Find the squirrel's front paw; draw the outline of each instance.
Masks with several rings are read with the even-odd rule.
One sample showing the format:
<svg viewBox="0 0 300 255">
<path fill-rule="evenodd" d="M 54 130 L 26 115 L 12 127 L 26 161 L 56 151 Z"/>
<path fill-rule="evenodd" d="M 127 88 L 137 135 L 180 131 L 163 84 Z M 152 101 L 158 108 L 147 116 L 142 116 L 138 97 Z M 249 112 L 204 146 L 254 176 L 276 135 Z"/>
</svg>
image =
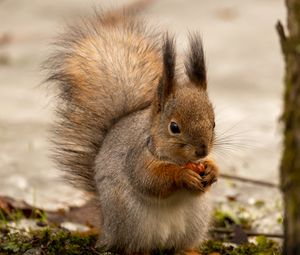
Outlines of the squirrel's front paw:
<svg viewBox="0 0 300 255">
<path fill-rule="evenodd" d="M 189 168 L 181 168 L 183 169 L 179 172 L 179 176 L 177 176 L 177 183 L 179 187 L 185 188 L 189 190 L 195 191 L 199 191 L 204 192 L 205 187 L 204 187 L 202 182 L 202 178 L 197 171 L 194 170 Z"/>
<path fill-rule="evenodd" d="M 203 185 L 205 188 L 210 186 L 215 182 L 217 181 L 218 173 L 219 172 L 218 168 L 215 163 L 211 160 L 206 160 L 201 163 L 204 167 L 204 172 L 199 174 L 202 176 L 202 181 Z"/>
<path fill-rule="evenodd" d="M 198 164 L 190 163 L 189 163 L 180 171 L 180 175 L 179 179 L 181 180 L 181 186 L 187 189 L 195 191 L 205 192 L 209 186 L 210 186 L 215 182 L 217 181 L 218 172 L 218 168 L 215 163 L 211 160 L 206 160 Z"/>
</svg>

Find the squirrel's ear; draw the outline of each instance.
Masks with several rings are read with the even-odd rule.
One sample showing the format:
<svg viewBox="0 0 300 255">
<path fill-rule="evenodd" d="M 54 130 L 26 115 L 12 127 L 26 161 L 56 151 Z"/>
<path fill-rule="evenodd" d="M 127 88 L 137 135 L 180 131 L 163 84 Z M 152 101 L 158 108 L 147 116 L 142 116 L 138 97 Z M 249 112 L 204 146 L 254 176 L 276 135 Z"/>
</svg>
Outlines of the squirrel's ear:
<svg viewBox="0 0 300 255">
<path fill-rule="evenodd" d="M 158 107 L 158 111 L 160 111 L 163 107 L 168 97 L 172 92 L 174 88 L 175 80 L 175 76 L 176 56 L 174 42 L 174 37 L 170 37 L 167 33 L 164 38 L 163 47 L 162 46 L 163 62 L 163 72 L 157 89 Z"/>
<path fill-rule="evenodd" d="M 185 64 L 186 73 L 189 78 L 191 82 L 195 83 L 196 85 L 205 89 L 206 89 L 207 84 L 206 75 L 206 70 L 204 54 L 202 45 L 202 41 L 200 35 L 196 34 L 191 34 L 189 37 L 190 47 Z"/>
</svg>

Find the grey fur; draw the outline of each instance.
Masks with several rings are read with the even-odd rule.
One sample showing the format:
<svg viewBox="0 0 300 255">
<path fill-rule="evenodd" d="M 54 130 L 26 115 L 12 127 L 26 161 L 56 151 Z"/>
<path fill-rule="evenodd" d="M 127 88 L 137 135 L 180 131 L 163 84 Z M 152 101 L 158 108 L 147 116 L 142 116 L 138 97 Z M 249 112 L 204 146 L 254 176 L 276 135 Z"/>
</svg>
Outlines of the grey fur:
<svg viewBox="0 0 300 255">
<path fill-rule="evenodd" d="M 100 239 L 100 244 L 114 250 L 128 253 L 135 252 L 144 252 L 159 248 L 181 250 L 199 246 L 205 238 L 210 223 L 211 209 L 210 194 L 206 193 L 202 195 L 192 194 L 186 190 L 180 190 L 166 199 L 160 199 L 155 196 L 151 195 L 151 190 L 146 189 L 151 186 L 151 179 L 141 167 L 143 163 L 143 158 L 150 157 L 155 160 L 149 151 L 146 142 L 150 132 L 150 109 L 146 109 L 125 118 L 116 124 L 106 137 L 96 160 L 97 171 L 95 176 L 100 199 L 100 211 L 103 216 Z"/>
</svg>

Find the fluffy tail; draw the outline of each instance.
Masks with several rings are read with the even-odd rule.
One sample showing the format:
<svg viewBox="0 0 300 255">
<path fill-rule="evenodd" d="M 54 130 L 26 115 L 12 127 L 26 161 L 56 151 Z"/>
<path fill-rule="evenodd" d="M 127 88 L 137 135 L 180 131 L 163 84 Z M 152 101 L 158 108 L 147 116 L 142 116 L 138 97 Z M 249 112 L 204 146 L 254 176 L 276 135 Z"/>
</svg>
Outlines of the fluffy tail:
<svg viewBox="0 0 300 255">
<path fill-rule="evenodd" d="M 143 24 L 123 14 L 118 16 L 114 15 L 102 16 L 97 14 L 93 19 L 83 22 L 79 25 L 69 28 L 68 32 L 62 36 L 58 43 L 58 50 L 49 60 L 47 65 L 50 70 L 48 81 L 55 82 L 58 86 L 57 122 L 55 123 L 53 140 L 55 145 L 54 157 L 59 166 L 66 171 L 68 180 L 76 186 L 95 193 L 96 189 L 94 181 L 94 165 L 95 159 L 107 132 L 111 129 L 112 125 L 128 114 L 142 109 L 150 105 L 161 73 L 161 61 L 159 39 L 157 35 L 145 28 Z"/>
</svg>

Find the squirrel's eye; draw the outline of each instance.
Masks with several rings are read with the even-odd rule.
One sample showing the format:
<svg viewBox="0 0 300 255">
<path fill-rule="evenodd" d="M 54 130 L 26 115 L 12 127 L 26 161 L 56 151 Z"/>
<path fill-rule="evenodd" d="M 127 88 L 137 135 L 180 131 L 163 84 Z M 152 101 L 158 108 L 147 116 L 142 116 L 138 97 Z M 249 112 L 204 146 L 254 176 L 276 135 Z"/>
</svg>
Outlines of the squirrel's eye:
<svg viewBox="0 0 300 255">
<path fill-rule="evenodd" d="M 179 134 L 180 133 L 180 129 L 177 123 L 173 122 L 171 122 L 170 125 L 170 131 L 174 134 Z"/>
<path fill-rule="evenodd" d="M 217 123 L 213 122 L 213 130 L 215 128 L 216 124 Z"/>
</svg>

